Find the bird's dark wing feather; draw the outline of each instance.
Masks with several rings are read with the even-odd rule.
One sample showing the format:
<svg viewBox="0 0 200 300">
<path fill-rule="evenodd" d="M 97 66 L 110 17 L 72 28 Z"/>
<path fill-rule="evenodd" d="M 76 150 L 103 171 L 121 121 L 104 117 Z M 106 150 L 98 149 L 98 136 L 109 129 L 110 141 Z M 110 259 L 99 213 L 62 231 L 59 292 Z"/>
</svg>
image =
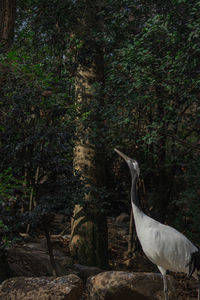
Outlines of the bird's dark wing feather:
<svg viewBox="0 0 200 300">
<path fill-rule="evenodd" d="M 192 253 L 191 252 L 191 257 L 190 261 L 188 265 L 189 265 L 189 269 L 188 276 L 186 277 L 190 278 L 195 271 L 199 272 L 200 270 L 200 247 L 198 245 L 194 245 L 196 246 L 198 250 Z"/>
</svg>

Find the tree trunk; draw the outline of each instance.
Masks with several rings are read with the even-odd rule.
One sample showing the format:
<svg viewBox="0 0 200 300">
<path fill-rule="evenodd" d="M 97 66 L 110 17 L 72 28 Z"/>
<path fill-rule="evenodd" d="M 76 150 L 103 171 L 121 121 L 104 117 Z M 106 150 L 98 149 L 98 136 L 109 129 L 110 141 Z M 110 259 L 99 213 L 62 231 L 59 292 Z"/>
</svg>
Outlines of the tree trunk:
<svg viewBox="0 0 200 300">
<path fill-rule="evenodd" d="M 9 49 L 12 43 L 14 34 L 14 25 L 16 13 L 16 0 L 1 0 L 0 3 L 0 48 L 1 52 L 7 52 Z"/>
<path fill-rule="evenodd" d="M 103 57 L 99 50 L 99 53 L 94 55 L 91 62 L 90 60 L 87 64 L 81 64 L 77 70 L 76 85 L 76 92 L 77 106 L 80 108 L 79 113 L 83 115 L 89 112 L 90 116 L 89 124 L 95 123 L 94 128 L 90 125 L 84 126 L 80 119 L 77 119 L 77 139 L 74 151 L 74 170 L 79 173 L 81 178 L 85 183 L 88 190 L 85 194 L 85 201 L 87 201 L 89 206 L 88 213 L 80 205 L 76 205 L 74 211 L 74 216 L 72 221 L 71 244 L 71 254 L 76 257 L 81 264 L 97 266 L 103 268 L 107 268 L 108 264 L 107 249 L 107 225 L 105 216 L 100 213 L 97 206 L 95 207 L 94 201 L 98 196 L 98 189 L 104 186 L 105 173 L 104 162 L 104 152 L 103 145 L 97 145 L 96 136 L 100 137 L 100 131 L 103 125 L 98 111 L 99 107 L 103 105 L 101 97 L 96 97 L 96 89 L 94 88 L 94 84 L 98 84 L 102 85 L 104 79 L 103 64 Z M 97 111 L 90 106 L 95 104 L 95 100 L 98 107 Z"/>
<path fill-rule="evenodd" d="M 4 53 L 8 52 L 13 41 L 14 31 L 15 22 L 16 10 L 16 0 L 0 0 L 0 53 Z M 4 86 L 6 79 L 6 77 L 9 71 L 9 66 L 0 63 L 0 89 Z"/>
</svg>

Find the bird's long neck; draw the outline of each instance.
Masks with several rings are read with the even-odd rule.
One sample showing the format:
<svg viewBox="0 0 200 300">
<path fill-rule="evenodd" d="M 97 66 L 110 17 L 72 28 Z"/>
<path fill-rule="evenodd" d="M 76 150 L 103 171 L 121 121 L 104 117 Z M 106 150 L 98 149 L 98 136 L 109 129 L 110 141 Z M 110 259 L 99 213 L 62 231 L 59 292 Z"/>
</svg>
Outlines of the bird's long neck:
<svg viewBox="0 0 200 300">
<path fill-rule="evenodd" d="M 135 222 L 137 225 L 137 219 L 144 215 L 143 210 L 142 212 L 141 208 L 137 191 L 137 186 L 136 188 L 137 180 L 137 175 L 132 173 L 131 174 L 132 179 L 131 190 L 131 201 Z"/>
<path fill-rule="evenodd" d="M 132 179 L 131 190 L 131 200 L 132 204 L 136 205 L 139 209 L 140 207 L 140 205 L 138 196 L 136 184 L 137 184 L 137 175 L 135 174 L 131 174 Z"/>
</svg>

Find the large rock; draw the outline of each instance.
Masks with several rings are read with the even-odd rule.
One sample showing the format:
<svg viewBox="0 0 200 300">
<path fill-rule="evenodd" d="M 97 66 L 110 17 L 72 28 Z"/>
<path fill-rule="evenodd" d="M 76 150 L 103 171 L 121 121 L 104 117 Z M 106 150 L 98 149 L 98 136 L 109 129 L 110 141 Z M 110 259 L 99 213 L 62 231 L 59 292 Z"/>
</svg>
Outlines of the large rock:
<svg viewBox="0 0 200 300">
<path fill-rule="evenodd" d="M 120 271 L 108 271 L 89 278 L 87 282 L 86 290 L 87 300 L 134 300 L 164 300 L 163 288 L 163 284 L 162 275 L 155 273 L 131 273 Z M 167 279 L 169 291 L 169 300 L 179 299 L 175 292 L 175 288 L 176 282 L 171 276 L 167 276 Z"/>
<path fill-rule="evenodd" d="M 52 276 L 52 270 L 49 255 L 45 244 L 37 243 L 29 243 L 24 246 L 22 245 L 11 248 L 8 252 L 8 260 L 9 266 L 15 276 L 37 277 L 44 276 Z M 56 264 L 57 271 L 57 275 L 60 276 L 72 273 L 73 262 L 71 258 L 66 256 L 67 255 L 57 249 L 53 251 Z"/>
<path fill-rule="evenodd" d="M 83 285 L 81 280 L 77 275 L 72 274 L 70 275 L 64 276 L 56 278 L 50 277 L 37 277 L 33 278 L 19 277 L 12 278 L 5 281 L 0 285 L 0 300 L 77 300 L 81 299 L 83 290 Z"/>
</svg>

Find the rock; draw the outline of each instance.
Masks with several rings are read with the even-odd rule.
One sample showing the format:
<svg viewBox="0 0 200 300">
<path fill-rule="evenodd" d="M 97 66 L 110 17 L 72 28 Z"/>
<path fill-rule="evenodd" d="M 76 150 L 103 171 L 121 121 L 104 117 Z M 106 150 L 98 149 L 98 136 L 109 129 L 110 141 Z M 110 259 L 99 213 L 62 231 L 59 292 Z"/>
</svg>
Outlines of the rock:
<svg viewBox="0 0 200 300">
<path fill-rule="evenodd" d="M 129 215 L 125 213 L 121 213 L 118 217 L 117 216 L 115 221 L 118 225 L 119 224 L 126 222 L 129 222 L 130 218 L 130 216 Z"/>
<path fill-rule="evenodd" d="M 15 276 L 26 276 L 31 277 L 38 276 L 36 277 L 43 276 L 51 276 L 52 272 L 50 260 L 49 255 L 47 251 L 43 245 L 38 243 L 30 243 L 25 246 L 20 245 L 13 248 L 9 249 L 8 254 L 8 260 L 9 266 Z M 73 266 L 73 262 L 71 258 L 66 256 L 67 255 L 57 249 L 54 252 L 54 256 L 56 264 L 58 276 L 66 275 L 72 272 L 71 270 Z"/>
<path fill-rule="evenodd" d="M 78 264 L 74 264 L 74 268 L 78 273 L 78 274 L 82 280 L 83 278 L 84 282 L 87 278 L 98 274 L 105 271 L 103 271 L 103 270 L 97 267 L 87 266 Z"/>
<path fill-rule="evenodd" d="M 36 278 L 18 277 L 12 278 L 5 281 L 0 285 L 0 300 L 77 300 L 81 299 L 82 294 L 83 290 L 83 284 L 81 280 L 78 276 L 73 274 L 69 275 L 56 278 L 50 277 L 34 277 Z"/>
<path fill-rule="evenodd" d="M 88 278 L 86 288 L 86 300 L 120 300 L 122 299 L 127 300 L 164 300 L 163 287 L 163 282 L 161 274 L 153 273 L 131 273 L 120 271 L 110 271 L 108 272 L 104 272 L 92 277 Z M 171 276 L 167 276 L 167 279 L 169 291 L 169 300 L 179 299 L 175 293 L 175 289 L 174 286 L 178 284 L 176 282 Z"/>
</svg>

